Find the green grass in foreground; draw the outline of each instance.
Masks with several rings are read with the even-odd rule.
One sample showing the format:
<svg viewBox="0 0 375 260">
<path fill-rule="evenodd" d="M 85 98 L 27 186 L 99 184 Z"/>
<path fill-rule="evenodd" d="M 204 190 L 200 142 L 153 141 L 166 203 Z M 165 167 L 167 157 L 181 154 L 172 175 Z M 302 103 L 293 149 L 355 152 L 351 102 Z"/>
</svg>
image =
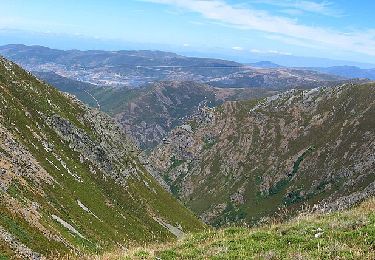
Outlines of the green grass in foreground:
<svg viewBox="0 0 375 260">
<path fill-rule="evenodd" d="M 328 214 L 302 215 L 286 223 L 274 224 L 257 228 L 230 228 L 189 235 L 175 243 L 165 244 L 109 253 L 95 258 L 103 260 L 120 259 L 246 259 L 375 259 L 375 198 L 372 198 L 359 206 L 347 211 Z"/>
</svg>

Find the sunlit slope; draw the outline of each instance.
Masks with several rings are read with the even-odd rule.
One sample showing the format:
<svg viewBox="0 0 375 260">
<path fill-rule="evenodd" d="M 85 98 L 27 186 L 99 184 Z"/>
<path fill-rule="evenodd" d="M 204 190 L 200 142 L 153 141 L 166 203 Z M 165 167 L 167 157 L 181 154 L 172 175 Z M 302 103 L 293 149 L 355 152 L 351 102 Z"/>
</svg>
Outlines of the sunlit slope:
<svg viewBox="0 0 375 260">
<path fill-rule="evenodd" d="M 0 57 L 0 246 L 0 257 L 17 256 L 22 258 L 57 253 L 63 254 L 72 251 L 76 253 L 101 251 L 121 244 L 125 246 L 129 244 L 173 240 L 182 232 L 195 231 L 204 227 L 194 216 L 167 193 L 160 186 L 138 161 L 137 157 L 138 153 L 132 143 L 115 123 L 104 114 L 95 110 L 88 109 L 80 103 L 39 81 L 16 65 Z"/>
</svg>

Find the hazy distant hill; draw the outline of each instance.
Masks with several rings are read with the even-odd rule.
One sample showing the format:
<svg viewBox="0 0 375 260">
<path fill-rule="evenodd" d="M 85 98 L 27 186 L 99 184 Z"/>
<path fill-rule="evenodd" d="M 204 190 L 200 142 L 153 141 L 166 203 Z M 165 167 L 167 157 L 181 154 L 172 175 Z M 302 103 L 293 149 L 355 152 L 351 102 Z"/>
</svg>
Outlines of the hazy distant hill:
<svg viewBox="0 0 375 260">
<path fill-rule="evenodd" d="M 146 50 L 142 51 L 87 51 L 71 50 L 65 51 L 52 49 L 40 46 L 10 45 L 0 47 L 0 54 L 20 64 L 27 70 L 36 71 L 54 72 L 62 76 L 99 85 L 116 86 L 137 86 L 161 80 L 189 80 L 204 81 L 208 78 L 219 77 L 235 71 L 243 65 L 235 62 L 215 59 L 194 58 L 190 58 L 167 52 Z"/>
<path fill-rule="evenodd" d="M 208 83 L 218 87 L 228 88 L 233 86 L 247 88 L 261 88 L 277 90 L 286 90 L 294 88 L 299 89 L 307 89 L 322 86 L 328 86 L 335 85 L 345 80 L 342 77 L 318 72 L 312 70 L 288 68 L 283 67 L 275 68 L 266 68 L 244 67 L 243 69 L 220 78 L 216 78 L 208 81 Z"/>
<path fill-rule="evenodd" d="M 0 48 L 0 52 L 5 54 L 47 82 L 66 92 L 73 94 L 82 101 L 91 106 L 99 108 L 116 118 L 143 149 L 148 149 L 160 143 L 167 133 L 173 128 L 183 122 L 184 118 L 191 116 L 196 112 L 199 106 L 205 103 L 212 107 L 219 105 L 228 100 L 242 100 L 262 97 L 293 88 L 304 89 L 338 84 L 343 78 L 308 70 L 296 69 L 280 67 L 275 64 L 267 62 L 260 62 L 256 68 L 229 61 L 210 59 L 185 57 L 173 53 L 156 51 L 80 51 L 76 50 L 62 51 L 39 46 L 7 45 Z"/>
<path fill-rule="evenodd" d="M 264 68 L 280 68 L 284 66 L 282 66 L 277 64 L 270 61 L 258 61 L 260 62 L 251 63 L 247 64 L 247 65 L 255 67 Z"/>
<path fill-rule="evenodd" d="M 326 73 L 346 78 L 361 78 L 366 79 L 375 80 L 375 68 L 373 69 L 362 69 L 358 67 L 352 66 L 334 66 L 336 67 L 320 68 L 309 68 L 309 69 L 321 72 L 322 73 Z"/>
</svg>

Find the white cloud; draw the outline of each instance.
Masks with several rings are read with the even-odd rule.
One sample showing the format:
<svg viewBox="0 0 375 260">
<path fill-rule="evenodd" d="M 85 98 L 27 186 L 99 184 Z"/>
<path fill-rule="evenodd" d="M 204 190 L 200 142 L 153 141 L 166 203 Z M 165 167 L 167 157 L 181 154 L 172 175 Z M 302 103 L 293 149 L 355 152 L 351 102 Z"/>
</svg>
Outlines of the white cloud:
<svg viewBox="0 0 375 260">
<path fill-rule="evenodd" d="M 285 0 L 281 1 L 277 0 L 251 0 L 250 3 L 257 3 L 266 4 L 270 5 L 283 7 L 288 8 L 280 11 L 284 12 L 288 12 L 291 14 L 301 15 L 304 12 L 314 13 L 327 16 L 339 17 L 343 15 L 342 11 L 334 7 L 334 3 L 327 1 L 323 1 L 315 2 L 317 1 L 299 0 Z"/>
<path fill-rule="evenodd" d="M 264 53 L 260 50 L 256 49 L 251 49 L 250 52 L 255 53 Z"/>
<path fill-rule="evenodd" d="M 262 54 L 266 54 L 283 55 L 291 55 L 293 54 L 289 52 L 285 52 L 276 50 L 263 50 L 255 49 L 251 49 L 250 52 L 253 53 Z"/>
<path fill-rule="evenodd" d="M 266 35 L 265 38 L 272 40 L 278 41 L 289 45 L 293 45 L 300 46 L 308 48 L 321 49 L 327 49 L 327 47 L 319 46 L 315 44 L 308 41 L 306 41 L 302 39 L 298 39 L 291 37 L 280 35 L 268 34 L 270 35 Z"/>
<path fill-rule="evenodd" d="M 231 48 L 233 49 L 232 50 L 238 51 L 242 51 L 245 49 L 243 47 L 235 46 Z"/>
<path fill-rule="evenodd" d="M 328 48 L 337 50 L 361 53 L 375 56 L 375 34 L 374 30 L 368 30 L 345 32 L 323 27 L 305 25 L 289 18 L 270 14 L 267 12 L 249 7 L 233 6 L 224 1 L 220 0 L 142 0 L 144 1 L 175 6 L 175 7 L 198 13 L 207 19 L 249 30 L 255 30 L 285 37 L 296 40 L 296 43 L 301 42 L 307 42 L 311 45 L 320 48 Z M 302 6 L 308 7 L 312 2 L 307 1 L 297 1 Z M 319 10 L 319 6 L 310 5 L 317 10 Z"/>
<path fill-rule="evenodd" d="M 276 50 L 269 50 L 266 52 L 270 54 L 283 55 L 288 55 L 288 56 L 293 54 L 289 52 L 284 52 Z"/>
<path fill-rule="evenodd" d="M 11 27 L 12 26 L 22 24 L 23 21 L 21 17 L 2 15 L 0 18 L 0 27 L 3 28 Z"/>
<path fill-rule="evenodd" d="M 339 10 L 332 8 L 333 4 L 330 2 L 325 1 L 317 3 L 318 2 L 306 1 L 288 1 L 291 2 L 293 6 L 297 9 L 303 10 L 303 11 L 316 13 L 329 16 L 341 16 L 343 13 Z"/>
<path fill-rule="evenodd" d="M 185 44 L 184 42 L 183 47 L 190 47 L 190 44 L 186 43 Z"/>
</svg>

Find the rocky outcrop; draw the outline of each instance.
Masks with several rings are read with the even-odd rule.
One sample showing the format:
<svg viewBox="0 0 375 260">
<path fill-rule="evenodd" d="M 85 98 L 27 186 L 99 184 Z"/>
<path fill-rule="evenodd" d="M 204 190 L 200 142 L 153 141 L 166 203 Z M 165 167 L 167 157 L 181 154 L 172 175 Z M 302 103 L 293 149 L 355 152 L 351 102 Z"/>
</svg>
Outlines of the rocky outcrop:
<svg viewBox="0 0 375 260">
<path fill-rule="evenodd" d="M 80 160 L 87 161 L 94 165 L 107 176 L 113 178 L 124 186 L 126 178 L 137 172 L 137 168 L 136 164 L 128 165 L 134 159 L 131 157 L 137 157 L 137 149 L 125 135 L 122 129 L 118 126 L 106 115 L 98 111 L 94 112 L 87 109 L 82 117 L 95 131 L 95 139 L 88 134 L 83 130 L 77 127 L 68 120 L 57 115 L 53 115 L 47 119 L 47 123 L 53 128 L 60 137 L 68 143 L 70 148 L 81 154 Z"/>
<path fill-rule="evenodd" d="M 6 242 L 9 246 L 15 252 L 17 256 L 21 257 L 24 259 L 38 260 L 47 259 L 38 253 L 34 252 L 29 248 L 20 242 L 10 233 L 6 231 L 3 227 L 0 226 L 0 238 Z"/>
</svg>

